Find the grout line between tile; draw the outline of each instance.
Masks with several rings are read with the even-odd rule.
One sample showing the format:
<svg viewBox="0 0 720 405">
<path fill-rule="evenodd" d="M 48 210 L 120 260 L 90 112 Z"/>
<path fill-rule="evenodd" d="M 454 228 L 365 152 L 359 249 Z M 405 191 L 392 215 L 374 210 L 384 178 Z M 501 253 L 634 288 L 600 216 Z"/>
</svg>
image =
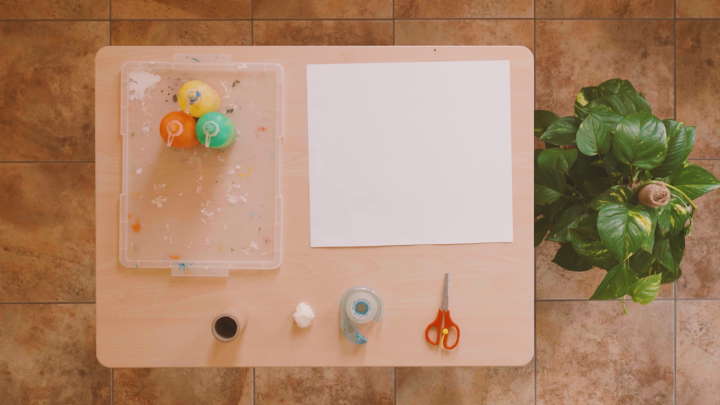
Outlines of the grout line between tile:
<svg viewBox="0 0 720 405">
<path fill-rule="evenodd" d="M 96 304 L 96 301 L 37 301 L 31 302 L 13 301 L 8 302 L 0 302 L 0 305 L 45 305 L 52 304 L 65 305 L 88 304 Z"/>
<path fill-rule="evenodd" d="M 396 24 L 395 5 L 395 0 L 392 0 L 392 13 L 393 33 L 393 45 L 397 45 L 396 36 Z"/>
<path fill-rule="evenodd" d="M 715 302 L 720 301 L 720 297 L 713 298 L 711 297 L 701 297 L 703 298 L 697 297 L 688 297 L 684 298 L 676 298 L 676 301 L 698 301 L 702 302 L 704 301 Z"/>
<path fill-rule="evenodd" d="M 254 366 L 252 369 L 252 405 L 255 405 L 256 403 L 256 369 Z"/>
<path fill-rule="evenodd" d="M 86 19 L 78 18 L 68 18 L 46 19 L 4 19 L 0 18 L 0 22 L 105 22 L 109 20 L 108 18 L 90 18 Z"/>
<path fill-rule="evenodd" d="M 254 14 L 254 5 L 253 0 L 250 0 L 250 30 L 251 38 L 250 45 L 255 45 L 254 26 L 254 19 L 255 21 Z M 254 396 L 253 398 L 253 405 L 254 403 Z M 253 371 L 253 376 L 254 374 L 254 369 Z M 254 377 L 253 380 L 254 382 Z"/>
<path fill-rule="evenodd" d="M 114 370 L 112 367 L 110 370 L 110 405 L 114 405 Z"/>
<path fill-rule="evenodd" d="M 588 298 L 536 298 L 535 300 L 536 304 L 538 302 L 610 302 L 614 301 L 618 302 L 622 302 L 622 299 L 610 300 L 591 300 Z M 653 301 L 671 301 L 675 299 L 671 297 L 658 297 Z"/>
<path fill-rule="evenodd" d="M 393 367 L 393 405 L 397 405 L 398 400 L 397 389 L 397 367 Z"/>
<path fill-rule="evenodd" d="M 47 160 L 23 160 L 13 161 L 0 161 L 0 164 L 31 164 L 35 163 L 42 164 L 50 164 L 55 163 L 59 164 L 76 163 L 84 164 L 91 163 L 96 163 L 92 160 L 59 160 L 55 161 Z"/>
<path fill-rule="evenodd" d="M 533 371 L 533 404 L 537 404 L 538 390 L 538 356 L 537 305 L 534 305 L 533 318 L 533 331 L 534 358 Z M 533 34 L 532 40 L 533 66 L 533 108 L 537 108 L 536 104 L 537 78 L 537 27 L 536 4 L 536 0 L 533 0 L 532 6 L 533 10 L 532 14 Z M 534 281 L 535 290 L 534 293 L 535 301 L 537 301 L 537 272 L 535 255 L 533 255 Z"/>
<path fill-rule="evenodd" d="M 108 45 L 112 45 L 112 28 L 111 30 L 112 22 L 112 0 L 108 0 Z"/>
<path fill-rule="evenodd" d="M 677 405 L 677 299 L 673 301 L 673 365 L 673 404 Z"/>
<path fill-rule="evenodd" d="M 391 21 L 396 19 L 389 17 L 365 18 L 113 18 L 93 18 L 89 19 L 71 18 L 41 19 L 0 19 L 0 22 L 105 22 L 109 20 L 116 21 L 141 22 L 146 21 L 177 21 L 181 22 L 214 21 Z M 399 18 L 396 20 L 405 21 L 420 21 L 471 20 L 486 21 L 503 20 L 537 20 L 560 21 L 625 21 L 629 22 L 638 21 L 682 21 L 686 20 L 691 21 L 720 21 L 720 17 L 705 18 L 693 17 L 680 17 L 676 18 L 670 17 L 636 18 L 598 17 L 589 17 L 585 18 L 579 17 L 568 18 L 562 17 L 543 17 L 539 18 L 531 17 L 512 17 L 502 16 L 500 17 L 429 17 Z"/>
</svg>

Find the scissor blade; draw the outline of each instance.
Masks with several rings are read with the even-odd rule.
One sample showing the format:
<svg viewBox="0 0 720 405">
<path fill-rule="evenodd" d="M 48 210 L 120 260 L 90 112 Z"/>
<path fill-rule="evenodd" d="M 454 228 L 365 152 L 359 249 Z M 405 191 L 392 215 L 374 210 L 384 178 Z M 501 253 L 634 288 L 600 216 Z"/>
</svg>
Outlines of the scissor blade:
<svg viewBox="0 0 720 405">
<path fill-rule="evenodd" d="M 445 273 L 444 280 L 443 299 L 442 297 L 441 309 L 444 310 L 448 310 L 449 306 L 449 273 Z"/>
</svg>

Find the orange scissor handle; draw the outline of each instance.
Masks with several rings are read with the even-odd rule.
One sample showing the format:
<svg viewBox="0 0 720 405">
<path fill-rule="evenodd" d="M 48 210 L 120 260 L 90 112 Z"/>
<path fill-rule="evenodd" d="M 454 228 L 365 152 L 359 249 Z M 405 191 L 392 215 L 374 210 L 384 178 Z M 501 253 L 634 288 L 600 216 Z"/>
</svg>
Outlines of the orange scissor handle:
<svg viewBox="0 0 720 405">
<path fill-rule="evenodd" d="M 452 350 L 459 344 L 460 338 L 460 328 L 451 319 L 449 311 L 440 309 L 434 321 L 427 326 L 425 330 L 425 338 L 427 342 L 433 345 L 440 345 L 447 350 Z M 448 336 L 453 329 L 455 333 L 455 338 L 453 344 L 449 345 L 448 342 Z M 431 332 L 435 329 L 435 340 L 431 336 Z"/>
<path fill-rule="evenodd" d="M 443 324 L 443 310 L 439 310 L 437 315 L 434 321 L 427 326 L 425 330 L 425 338 L 428 343 L 434 345 L 439 345 L 442 334 Z M 436 333 L 434 341 L 430 335 L 432 330 L 435 330 Z"/>
<path fill-rule="evenodd" d="M 455 348 L 459 344 L 460 340 L 460 329 L 458 325 L 454 323 L 450 315 L 449 309 L 448 311 L 444 311 L 445 318 L 444 321 L 444 329 L 448 330 L 448 334 L 442 333 L 446 336 L 443 341 L 443 348 L 447 350 L 451 350 Z M 449 332 L 453 330 L 454 328 L 455 334 L 455 339 L 453 344 L 449 346 L 448 342 Z"/>
</svg>

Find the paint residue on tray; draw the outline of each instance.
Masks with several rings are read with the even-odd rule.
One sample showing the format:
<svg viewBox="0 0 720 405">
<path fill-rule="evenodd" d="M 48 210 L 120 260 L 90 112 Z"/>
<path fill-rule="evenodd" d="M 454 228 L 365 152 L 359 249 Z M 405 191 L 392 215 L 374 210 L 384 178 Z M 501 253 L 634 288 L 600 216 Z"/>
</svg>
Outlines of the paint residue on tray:
<svg viewBox="0 0 720 405">
<path fill-rule="evenodd" d="M 161 80 L 161 76 L 146 72 L 137 71 L 129 73 L 128 84 L 128 88 L 130 100 L 143 100 L 145 95 L 146 90 L 157 84 Z"/>
<path fill-rule="evenodd" d="M 162 208 L 165 203 L 167 202 L 167 198 L 165 196 L 159 195 L 158 195 L 151 201 L 153 205 L 154 205 L 158 208 Z"/>
<path fill-rule="evenodd" d="M 242 194 L 236 193 L 229 193 L 226 195 L 226 199 L 231 205 L 235 205 L 240 202 L 245 203 L 247 202 L 247 193 Z"/>
<path fill-rule="evenodd" d="M 236 166 L 235 172 L 239 177 L 243 178 L 248 177 L 253 174 L 253 169 L 254 168 L 250 167 L 243 169 L 238 166 Z"/>
</svg>

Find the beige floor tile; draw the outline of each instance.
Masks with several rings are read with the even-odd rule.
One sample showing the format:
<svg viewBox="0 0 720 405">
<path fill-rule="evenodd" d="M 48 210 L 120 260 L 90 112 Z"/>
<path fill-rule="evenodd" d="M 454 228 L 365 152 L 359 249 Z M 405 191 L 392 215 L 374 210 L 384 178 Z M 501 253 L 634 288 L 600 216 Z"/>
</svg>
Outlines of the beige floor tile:
<svg viewBox="0 0 720 405">
<path fill-rule="evenodd" d="M 95 308 L 93 304 L 0 304 L 0 392 L 0 402 L 7 405 L 59 404 L 107 405 L 110 401 L 110 369 L 104 368 L 97 362 L 95 354 Z"/>
<path fill-rule="evenodd" d="M 111 26 L 112 45 L 252 45 L 251 21 L 112 21 Z"/>
<path fill-rule="evenodd" d="M 109 0 L 37 0 L 30 2 L 26 0 L 0 0 L 0 19 L 107 19 L 109 14 Z"/>
<path fill-rule="evenodd" d="M 720 1 L 714 0 L 676 0 L 677 4 L 677 18 L 715 18 L 720 17 Z"/>
<path fill-rule="evenodd" d="M 673 301 L 657 301 L 646 306 L 627 303 L 628 314 L 624 315 L 622 302 L 538 302 L 536 308 L 537 346 L 536 358 L 537 366 L 537 405 L 581 404 L 586 405 L 617 405 L 638 404 L 671 405 L 673 400 Z"/>
<path fill-rule="evenodd" d="M 95 244 L 94 192 L 94 165 L 83 163 L 18 164 L 2 163 L 0 167 L 0 275 L 0 302 L 90 301 L 94 300 Z"/>
<path fill-rule="evenodd" d="M 393 13 L 393 0 L 253 0 L 253 18 L 303 18 L 307 19 L 324 18 L 391 18 Z"/>
<path fill-rule="evenodd" d="M 0 44 L 0 81 L 4 84 L 0 94 L 0 110 L 4 112 L 0 124 L 0 160 L 89 160 L 93 159 L 94 73 L 94 58 L 96 50 L 109 43 L 107 22 L 0 22 L 0 37 L 4 39 Z"/>
<path fill-rule="evenodd" d="M 393 404 L 394 394 L 394 370 L 390 368 L 257 368 L 256 373 L 256 405 L 297 404 L 362 404 L 385 405 Z"/>
<path fill-rule="evenodd" d="M 535 5 L 537 18 L 673 18 L 674 0 L 604 0 L 600 3 L 596 0 L 537 0 Z"/>
<path fill-rule="evenodd" d="M 373 21 L 307 20 L 301 21 L 296 20 L 292 21 L 254 21 L 254 33 L 255 45 L 393 45 L 393 27 L 391 21 Z"/>
<path fill-rule="evenodd" d="M 400 45 L 521 45 L 533 49 L 533 24 L 531 20 L 398 20 L 395 24 L 395 44 Z"/>
<path fill-rule="evenodd" d="M 527 0 L 445 0 L 441 1 L 435 0 L 395 0 L 395 14 L 396 18 L 476 18 L 481 17 L 485 18 L 500 17 L 533 17 L 533 0 Z"/>
<path fill-rule="evenodd" d="M 112 0 L 112 18 L 117 19 L 200 19 L 207 18 L 230 19 L 249 19 L 251 15 L 251 0 L 208 0 L 204 1 L 192 0 Z"/>
<path fill-rule="evenodd" d="M 720 189 L 696 199 L 698 209 L 695 215 L 692 229 L 690 234 L 686 239 L 686 248 L 681 267 L 683 274 L 677 282 L 678 288 L 678 298 L 720 298 L 720 235 L 718 231 L 720 227 Z M 704 161 L 692 161 L 713 173 L 716 177 L 720 179 L 720 161 Z"/>
<path fill-rule="evenodd" d="M 251 405 L 253 401 L 253 370 L 248 368 L 160 368 L 156 369 L 114 369 L 113 382 L 114 405 L 181 405 L 186 404 L 223 405 Z"/>
<path fill-rule="evenodd" d="M 529 405 L 534 403 L 534 362 L 530 362 L 526 367 L 488 367 L 468 368 L 464 367 L 422 368 L 397 368 L 397 405 L 431 405 L 442 404 L 465 405 L 485 404 L 500 405 Z"/>
<path fill-rule="evenodd" d="M 716 404 L 720 402 L 720 332 L 720 301 L 678 301 L 677 307 L 677 405 L 703 405 Z"/>
<path fill-rule="evenodd" d="M 673 21 L 600 21 L 584 20 L 554 21 L 538 21 L 536 27 L 536 108 L 550 110 L 561 115 L 571 115 L 577 92 L 583 87 L 598 84 L 608 79 L 618 77 L 630 80 L 638 90 L 645 94 L 653 107 L 653 112 L 661 118 L 673 117 Z"/>
<path fill-rule="evenodd" d="M 697 158 L 720 158 L 720 115 L 717 108 L 712 105 L 720 89 L 720 21 L 678 21 L 677 26 L 677 118 L 686 123 L 697 127 L 696 146 L 691 156 Z"/>
</svg>

